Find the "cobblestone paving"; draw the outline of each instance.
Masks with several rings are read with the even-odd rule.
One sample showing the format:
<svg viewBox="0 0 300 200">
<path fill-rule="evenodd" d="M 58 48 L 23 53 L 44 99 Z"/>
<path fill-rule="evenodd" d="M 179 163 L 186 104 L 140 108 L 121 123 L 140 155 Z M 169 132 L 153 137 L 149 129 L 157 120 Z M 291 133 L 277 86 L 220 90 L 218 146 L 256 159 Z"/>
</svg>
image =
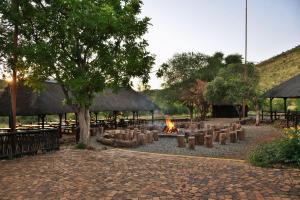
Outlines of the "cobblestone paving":
<svg viewBox="0 0 300 200">
<path fill-rule="evenodd" d="M 163 155 L 126 151 L 117 149 L 102 151 L 92 151 L 65 149 L 54 153 L 32 157 L 28 157 L 12 160 L 0 161 L 0 199 L 125 199 L 150 199 L 154 200 L 163 199 L 300 199 L 300 169 L 266 169 L 253 167 L 242 161 Z"/>
</svg>

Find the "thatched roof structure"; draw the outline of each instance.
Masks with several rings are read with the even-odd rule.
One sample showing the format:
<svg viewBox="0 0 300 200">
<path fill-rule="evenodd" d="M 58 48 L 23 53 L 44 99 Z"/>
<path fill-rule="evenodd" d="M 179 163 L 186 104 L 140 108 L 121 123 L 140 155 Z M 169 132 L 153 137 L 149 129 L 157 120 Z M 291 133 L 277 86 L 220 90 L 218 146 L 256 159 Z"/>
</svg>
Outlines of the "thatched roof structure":
<svg viewBox="0 0 300 200">
<path fill-rule="evenodd" d="M 34 92 L 31 88 L 22 85 L 18 86 L 17 91 L 17 115 L 21 116 L 40 115 L 44 114 L 51 115 L 57 114 L 70 113 L 74 112 L 71 106 L 65 105 L 63 103 L 65 96 L 59 84 L 51 82 L 46 82 L 44 90 L 39 93 Z M 97 95 L 92 106 L 91 107 L 91 111 L 95 112 L 102 111 L 152 111 L 158 109 L 156 105 L 143 95 L 135 91 L 130 88 L 128 89 L 123 88 L 118 91 L 114 92 L 111 90 L 105 90 L 104 92 Z M 10 90 L 8 86 L 4 90 L 0 91 L 0 116 L 5 116 L 9 115 L 10 111 Z"/>
<path fill-rule="evenodd" d="M 271 89 L 265 93 L 265 96 L 269 98 L 300 98 L 300 74 L 286 81 L 275 87 Z"/>
</svg>

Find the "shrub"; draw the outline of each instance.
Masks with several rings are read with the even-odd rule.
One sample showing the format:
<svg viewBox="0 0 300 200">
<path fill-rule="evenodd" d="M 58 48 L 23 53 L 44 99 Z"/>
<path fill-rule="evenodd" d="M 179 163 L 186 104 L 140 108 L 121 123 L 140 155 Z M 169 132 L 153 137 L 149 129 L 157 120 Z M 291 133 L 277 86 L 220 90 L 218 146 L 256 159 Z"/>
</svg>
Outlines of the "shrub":
<svg viewBox="0 0 300 200">
<path fill-rule="evenodd" d="M 249 159 L 250 163 L 256 166 L 265 167 L 271 167 L 278 164 L 285 165 L 292 165 L 300 167 L 300 131 L 296 129 L 292 128 L 290 129 L 286 129 L 284 135 L 278 139 L 269 143 L 262 144 L 256 147 L 249 155 Z"/>
<path fill-rule="evenodd" d="M 78 143 L 75 147 L 78 149 L 86 149 L 88 147 L 86 145 L 82 143 Z"/>
</svg>

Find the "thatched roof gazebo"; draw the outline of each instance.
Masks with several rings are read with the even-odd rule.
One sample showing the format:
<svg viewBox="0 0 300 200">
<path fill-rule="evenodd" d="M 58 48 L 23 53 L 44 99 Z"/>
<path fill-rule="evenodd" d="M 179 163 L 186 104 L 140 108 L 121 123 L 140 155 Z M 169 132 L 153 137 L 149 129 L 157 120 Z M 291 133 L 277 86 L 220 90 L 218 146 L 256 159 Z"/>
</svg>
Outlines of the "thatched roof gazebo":
<svg viewBox="0 0 300 200">
<path fill-rule="evenodd" d="M 54 82 L 45 82 L 45 86 L 43 90 L 38 93 L 33 91 L 33 89 L 27 86 L 22 85 L 18 85 L 17 90 L 17 106 L 16 110 L 18 116 L 37 116 L 41 117 L 43 124 L 45 115 L 59 115 L 61 120 L 62 115 L 68 113 L 74 113 L 72 106 L 64 105 L 63 102 L 65 96 L 62 89 L 60 85 Z M 137 92 L 130 88 L 122 88 L 115 92 L 110 89 L 106 90 L 102 93 L 97 94 L 95 99 L 91 107 L 90 111 L 96 113 L 103 111 L 111 111 L 115 112 L 120 111 L 130 111 L 135 114 L 139 111 L 151 111 L 153 119 L 153 112 L 159 108 L 145 96 Z M 10 116 L 11 105 L 10 102 L 10 87 L 6 86 L 0 93 L 0 116 Z"/>
<path fill-rule="evenodd" d="M 287 118 L 287 99 L 290 98 L 300 98 L 300 74 L 286 81 L 271 89 L 265 93 L 265 97 L 270 99 L 270 113 L 271 121 L 273 120 L 272 101 L 275 98 L 282 98 L 284 101 L 284 108 L 285 118 Z"/>
</svg>

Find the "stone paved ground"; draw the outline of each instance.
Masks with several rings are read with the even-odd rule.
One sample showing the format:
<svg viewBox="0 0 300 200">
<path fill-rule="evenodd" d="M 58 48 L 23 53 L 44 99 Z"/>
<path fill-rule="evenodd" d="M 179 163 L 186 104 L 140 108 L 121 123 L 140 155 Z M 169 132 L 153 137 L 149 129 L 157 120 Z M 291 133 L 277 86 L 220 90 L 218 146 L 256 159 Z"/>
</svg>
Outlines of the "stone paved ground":
<svg viewBox="0 0 300 200">
<path fill-rule="evenodd" d="M 300 199 L 300 169 L 266 169 L 253 167 L 242 161 L 227 160 L 195 157 L 187 157 L 144 153 L 113 149 L 104 151 L 91 151 L 68 149 L 64 149 L 57 152 L 33 157 L 27 157 L 14 160 L 0 161 L 0 199 L 125 199 L 230 199 Z"/>
</svg>

